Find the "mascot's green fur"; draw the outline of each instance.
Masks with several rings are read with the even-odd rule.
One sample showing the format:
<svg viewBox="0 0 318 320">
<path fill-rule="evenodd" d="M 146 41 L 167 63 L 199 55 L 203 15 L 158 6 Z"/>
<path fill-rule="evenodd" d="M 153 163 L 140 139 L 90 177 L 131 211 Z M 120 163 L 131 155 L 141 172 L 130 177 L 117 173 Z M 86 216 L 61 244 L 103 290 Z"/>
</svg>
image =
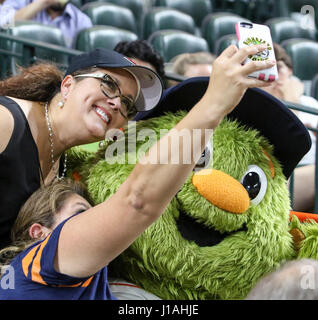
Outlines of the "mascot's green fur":
<svg viewBox="0 0 318 320">
<path fill-rule="evenodd" d="M 307 257 L 318 258 L 318 229 L 316 223 L 301 224 L 295 216 L 291 227 L 300 229 L 307 236 L 298 253 L 294 248 L 294 244 L 290 231 L 289 215 L 290 209 L 289 195 L 282 169 L 272 153 L 272 146 L 255 130 L 244 128 L 234 121 L 224 120 L 215 131 L 213 137 L 213 168 L 222 171 L 240 182 L 246 174 L 250 165 L 255 165 L 262 169 L 267 178 L 267 188 L 264 198 L 256 205 L 251 204 L 245 212 L 236 214 L 220 209 L 204 198 L 192 183 L 192 177 L 197 171 L 190 175 L 181 189 L 171 202 L 160 219 L 151 226 L 123 253 L 110 266 L 110 272 L 137 284 L 146 290 L 164 299 L 243 299 L 258 279 L 278 266 L 281 262 L 298 257 Z M 107 145 L 96 154 L 86 154 L 73 148 L 82 165 L 76 169 L 88 187 L 95 202 L 100 203 L 115 193 L 123 181 L 127 178 L 134 166 L 127 164 L 110 164 L 105 161 L 105 150 L 111 145 Z M 137 123 L 137 135 L 143 128 L 152 128 L 160 137 L 159 129 L 170 129 L 185 115 L 181 113 L 175 115 L 171 114 Z M 269 156 L 276 172 L 272 178 Z M 145 141 L 137 141 L 137 150 L 145 145 Z"/>
<path fill-rule="evenodd" d="M 277 151 L 259 131 L 241 123 L 229 115 L 214 131 L 212 144 L 211 161 L 207 161 L 208 151 L 204 157 L 205 169 L 201 161 L 172 200 L 161 217 L 153 224 L 124 252 L 109 266 L 110 274 L 132 282 L 163 299 L 243 299 L 258 280 L 287 260 L 302 258 L 318 258 L 318 224 L 312 220 L 302 224 L 295 215 L 290 222 L 290 201 L 286 178 L 286 161 L 278 160 L 274 155 Z M 130 127 L 125 136 L 114 142 L 110 142 L 95 153 L 86 152 L 79 148 L 75 148 L 70 151 L 69 157 L 74 176 L 86 184 L 91 195 L 96 204 L 104 201 L 114 194 L 133 169 L 134 164 L 129 164 L 135 155 L 128 146 Z M 163 129 L 170 130 L 186 114 L 180 111 L 142 121 L 136 123 L 137 148 L 136 153 L 139 159 L 160 137 Z M 249 108 L 250 100 L 243 102 L 248 108 L 246 114 L 262 127 L 264 122 L 281 131 L 281 122 L 271 124 L 272 118 L 257 120 L 262 106 L 266 116 L 270 113 L 271 105 L 276 115 L 275 103 L 268 97 L 261 96 L 257 107 Z M 287 121 L 290 132 L 297 132 L 290 145 L 295 143 L 299 136 L 296 128 L 305 128 L 284 111 L 278 111 L 280 121 Z M 120 163 L 111 164 L 105 160 L 105 154 L 110 151 L 115 156 L 123 156 Z M 126 144 L 125 154 L 116 153 L 116 148 L 123 140 Z M 146 128 L 153 130 L 155 136 L 141 137 Z M 288 176 L 300 159 L 296 156 L 289 171 Z M 195 102 L 187 96 L 185 102 L 191 107 Z M 247 201 L 245 208 L 236 209 L 237 205 Z M 219 178 L 210 180 L 216 172 Z M 276 130 L 273 139 L 277 139 Z M 305 141 L 300 139 L 300 146 Z M 199 90 L 191 90 L 198 94 Z M 286 150 L 284 141 L 284 155 Z M 245 197 L 244 201 L 239 197 Z"/>
</svg>

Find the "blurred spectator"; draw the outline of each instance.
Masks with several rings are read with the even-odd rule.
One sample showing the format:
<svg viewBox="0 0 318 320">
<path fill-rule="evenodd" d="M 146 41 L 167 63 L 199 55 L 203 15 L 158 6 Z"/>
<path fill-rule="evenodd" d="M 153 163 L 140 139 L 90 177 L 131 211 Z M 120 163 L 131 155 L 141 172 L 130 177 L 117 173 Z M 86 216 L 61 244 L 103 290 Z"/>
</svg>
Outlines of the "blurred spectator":
<svg viewBox="0 0 318 320">
<path fill-rule="evenodd" d="M 91 19 L 79 9 L 68 1 L 66 0 L 5 0 L 3 4 L 4 5 L 12 7 L 15 11 L 14 20 L 33 20 L 41 23 L 58 27 L 62 32 L 64 36 L 67 47 L 72 47 L 73 42 L 78 32 L 83 29 L 91 27 L 92 25 Z"/>
<path fill-rule="evenodd" d="M 138 65 L 145 66 L 157 72 L 158 75 L 163 79 L 165 74 L 164 67 L 164 63 L 162 58 L 160 54 L 155 50 L 153 48 L 146 40 L 136 40 L 134 41 L 123 41 L 118 43 L 114 49 L 116 51 L 130 58 Z"/>
<path fill-rule="evenodd" d="M 196 77 L 201 76 L 209 76 L 212 71 L 212 64 L 216 57 L 212 54 L 208 52 L 198 52 L 196 53 L 184 53 L 177 56 L 172 60 L 173 66 L 173 72 L 186 78 Z"/>
<path fill-rule="evenodd" d="M 277 270 L 262 278 L 250 292 L 246 298 L 246 300 L 318 300 L 318 261 L 310 259 L 303 259 L 288 262 Z"/>
<path fill-rule="evenodd" d="M 278 99 L 303 105 L 318 109 L 318 101 L 312 97 L 304 95 L 304 85 L 298 78 L 293 75 L 292 64 L 291 60 L 285 49 L 274 42 L 274 49 L 276 58 L 279 77 L 278 81 L 274 82 L 273 85 L 263 89 L 266 91 L 278 98 Z M 314 206 L 315 188 L 315 163 L 316 141 L 316 135 L 311 131 L 309 131 L 312 142 L 312 146 L 309 152 L 304 157 L 299 164 L 302 166 L 295 169 L 294 200 L 294 204 L 293 209 L 299 211 L 312 211 Z M 318 117 L 308 113 L 292 110 L 303 123 L 306 127 L 313 128 L 317 128 L 318 124 Z"/>
</svg>

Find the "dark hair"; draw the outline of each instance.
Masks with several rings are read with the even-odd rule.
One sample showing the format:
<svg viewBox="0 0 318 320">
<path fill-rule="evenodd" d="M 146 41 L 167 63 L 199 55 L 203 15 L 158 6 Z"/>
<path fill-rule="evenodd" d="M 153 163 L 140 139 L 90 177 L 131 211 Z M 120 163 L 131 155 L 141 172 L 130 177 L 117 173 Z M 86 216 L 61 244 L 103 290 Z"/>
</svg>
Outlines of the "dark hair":
<svg viewBox="0 0 318 320">
<path fill-rule="evenodd" d="M 274 50 L 275 54 L 275 57 L 277 61 L 283 61 L 286 65 L 288 67 L 291 69 L 292 69 L 292 61 L 290 57 L 286 51 L 283 47 L 276 43 L 273 43 Z"/>
<path fill-rule="evenodd" d="M 40 63 L 24 68 L 19 66 L 19 73 L 0 82 L 0 95 L 13 97 L 33 101 L 41 101 L 39 102 L 49 101 L 59 92 L 61 83 L 63 78 L 63 72 L 57 68 L 54 64 L 46 63 Z"/>
<path fill-rule="evenodd" d="M 52 63 L 46 62 L 32 65 L 28 67 L 19 67 L 19 73 L 4 80 L 0 81 L 0 96 L 10 96 L 15 98 L 27 100 L 31 101 L 46 102 L 50 101 L 60 90 L 61 83 L 64 77 L 64 72 Z M 95 67 L 75 71 L 72 75 L 77 75 L 83 73 L 87 73 L 95 71 Z M 81 81 L 81 79 L 75 81 Z"/>
<path fill-rule="evenodd" d="M 159 76 L 163 78 L 165 73 L 164 70 L 164 64 L 163 59 L 159 53 L 145 40 L 136 40 L 134 41 L 124 41 L 120 42 L 115 46 L 114 51 L 118 52 L 130 58 L 136 58 L 147 62 L 153 65 L 155 69 Z"/>
</svg>

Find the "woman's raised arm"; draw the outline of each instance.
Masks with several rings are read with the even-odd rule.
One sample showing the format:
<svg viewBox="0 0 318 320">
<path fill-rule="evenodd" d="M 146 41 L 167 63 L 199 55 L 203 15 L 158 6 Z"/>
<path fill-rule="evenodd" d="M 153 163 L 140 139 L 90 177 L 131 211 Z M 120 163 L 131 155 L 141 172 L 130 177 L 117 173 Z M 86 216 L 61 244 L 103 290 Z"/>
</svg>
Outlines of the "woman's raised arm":
<svg viewBox="0 0 318 320">
<path fill-rule="evenodd" d="M 106 265 L 124 250 L 151 224 L 160 217 L 166 207 L 189 175 L 198 159 L 193 158 L 190 164 L 173 164 L 170 159 L 175 156 L 182 160 L 183 147 L 181 142 L 178 150 L 173 150 L 170 146 L 171 142 L 181 130 L 188 130 L 192 139 L 193 129 L 201 129 L 201 148 L 195 151 L 199 158 L 210 136 L 205 134 L 206 129 L 215 129 L 226 114 L 232 111 L 242 98 L 247 88 L 268 86 L 269 84 L 263 81 L 246 77 L 248 74 L 254 71 L 272 67 L 274 63 L 269 61 L 253 62 L 243 66 L 242 63 L 248 55 L 254 54 L 265 49 L 265 47 L 259 46 L 247 47 L 239 50 L 236 46 L 230 46 L 215 60 L 209 85 L 203 97 L 181 121 L 148 152 L 148 164 L 137 164 L 127 179 L 110 199 L 67 221 L 61 232 L 55 262 L 55 266 L 58 271 L 72 276 L 82 277 L 92 275 Z M 161 144 L 169 147 L 160 149 Z M 159 159 L 165 161 L 161 165 Z"/>
</svg>

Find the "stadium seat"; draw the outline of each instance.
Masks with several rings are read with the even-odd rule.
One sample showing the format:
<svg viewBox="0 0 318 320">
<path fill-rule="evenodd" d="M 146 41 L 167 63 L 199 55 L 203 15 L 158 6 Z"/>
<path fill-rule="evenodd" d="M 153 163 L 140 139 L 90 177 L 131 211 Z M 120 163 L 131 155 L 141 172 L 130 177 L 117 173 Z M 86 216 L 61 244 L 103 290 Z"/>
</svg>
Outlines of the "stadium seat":
<svg viewBox="0 0 318 320">
<path fill-rule="evenodd" d="M 189 15 L 174 9 L 162 7 L 156 7 L 158 8 L 153 8 L 144 15 L 143 26 L 143 38 L 148 39 L 151 34 L 157 31 L 162 30 L 172 29 L 184 31 L 195 35 L 196 29 L 194 19 Z"/>
<path fill-rule="evenodd" d="M 138 39 L 138 36 L 136 34 L 129 31 L 110 26 L 93 26 L 93 27 L 80 31 L 77 36 L 75 43 L 75 49 L 82 51 L 89 51 L 96 48 L 101 47 L 106 48 L 112 50 L 116 46 L 118 42 L 123 41 L 133 41 Z"/>
<path fill-rule="evenodd" d="M 130 9 L 121 7 L 121 6 L 110 3 L 96 2 L 91 2 L 84 5 L 81 10 L 85 13 L 91 18 L 93 25 L 105 25 L 112 26 L 126 30 L 136 33 L 137 31 L 137 27 L 135 19 L 133 14 Z"/>
<path fill-rule="evenodd" d="M 303 80 L 311 81 L 318 72 L 318 43 L 314 41 L 305 39 L 290 39 L 280 43 L 285 49 L 290 56 L 292 61 L 293 71 L 294 75 Z"/>
<path fill-rule="evenodd" d="M 202 22 L 205 16 L 211 13 L 212 13 L 212 8 L 211 1 L 209 0 L 194 0 L 196 1 L 190 0 L 156 0 L 155 5 L 156 6 L 167 7 L 175 9 L 183 12 L 187 14 L 192 16 L 195 22 L 197 27 L 201 27 Z"/>
<path fill-rule="evenodd" d="M 273 18 L 266 21 L 266 25 L 268 25 L 271 31 L 273 41 L 277 43 L 281 43 L 282 41 L 294 38 L 303 38 L 312 40 L 316 40 L 315 39 L 312 33 L 307 29 L 302 28 L 299 22 L 298 22 L 293 19 L 286 17 L 281 17 L 277 18 Z"/>
<path fill-rule="evenodd" d="M 149 41 L 155 49 L 160 53 L 163 58 L 164 62 L 168 62 L 174 57 L 182 53 L 190 52 L 189 53 L 205 51 L 210 51 L 206 40 L 198 36 L 184 32 L 175 30 L 161 30 L 153 33 L 149 39 Z"/>
<path fill-rule="evenodd" d="M 216 53 L 216 43 L 218 39 L 227 34 L 231 34 L 235 33 L 235 24 L 240 21 L 250 22 L 250 21 L 240 16 L 228 13 L 212 13 L 207 16 L 204 20 L 202 26 L 202 37 L 206 39 L 209 45 L 210 50 L 212 53 Z"/>
<path fill-rule="evenodd" d="M 236 34 L 227 34 L 229 35 L 225 35 L 218 39 L 215 46 L 216 47 L 215 51 L 216 50 L 215 54 L 218 56 L 219 55 L 229 46 L 233 44 L 237 46 L 238 44 L 237 38 Z"/>
<path fill-rule="evenodd" d="M 48 43 L 65 47 L 65 41 L 62 33 L 60 29 L 52 26 L 45 25 L 32 21 L 16 21 L 14 26 L 7 30 L 8 34 L 28 39 L 40 41 Z M 35 48 L 34 52 L 32 52 L 33 58 L 36 59 L 53 61 L 53 62 L 66 65 L 68 63 L 68 59 L 67 55 L 59 54 L 45 49 L 39 48 Z M 23 52 L 23 45 L 15 42 L 8 41 L 5 45 L 5 49 L 15 53 L 25 54 L 28 52 Z M 18 58 L 12 57 L 10 60 L 10 65 L 9 69 L 12 74 L 16 74 L 17 70 L 17 64 L 20 65 L 22 64 L 22 60 Z M 32 60 L 28 64 L 33 62 Z"/>
<path fill-rule="evenodd" d="M 142 0 L 98 0 L 101 1 L 107 2 L 111 3 L 116 4 L 122 7 L 130 9 L 134 15 L 137 27 L 137 32 L 140 37 L 141 35 L 142 20 L 145 9 L 144 6 L 144 1 Z"/>
<path fill-rule="evenodd" d="M 310 95 L 313 97 L 317 100 L 318 100 L 318 72 L 313 78 L 312 80 L 311 93 Z"/>
<path fill-rule="evenodd" d="M 277 4 L 278 15 L 282 17 L 290 17 L 295 13 L 300 13 L 305 14 L 306 12 L 306 7 L 304 6 L 309 6 L 313 7 L 314 11 L 312 12 L 315 16 L 315 20 L 316 28 L 318 28 L 318 1 L 316 0 L 279 0 L 281 1 L 277 1 L 276 0 Z"/>
<path fill-rule="evenodd" d="M 107 2 L 115 4 L 116 4 L 122 7 L 127 8 L 131 10 L 135 17 L 135 19 L 141 20 L 144 12 L 143 0 L 108 0 L 104 2 Z M 100 1 L 102 0 L 98 0 Z"/>
</svg>

